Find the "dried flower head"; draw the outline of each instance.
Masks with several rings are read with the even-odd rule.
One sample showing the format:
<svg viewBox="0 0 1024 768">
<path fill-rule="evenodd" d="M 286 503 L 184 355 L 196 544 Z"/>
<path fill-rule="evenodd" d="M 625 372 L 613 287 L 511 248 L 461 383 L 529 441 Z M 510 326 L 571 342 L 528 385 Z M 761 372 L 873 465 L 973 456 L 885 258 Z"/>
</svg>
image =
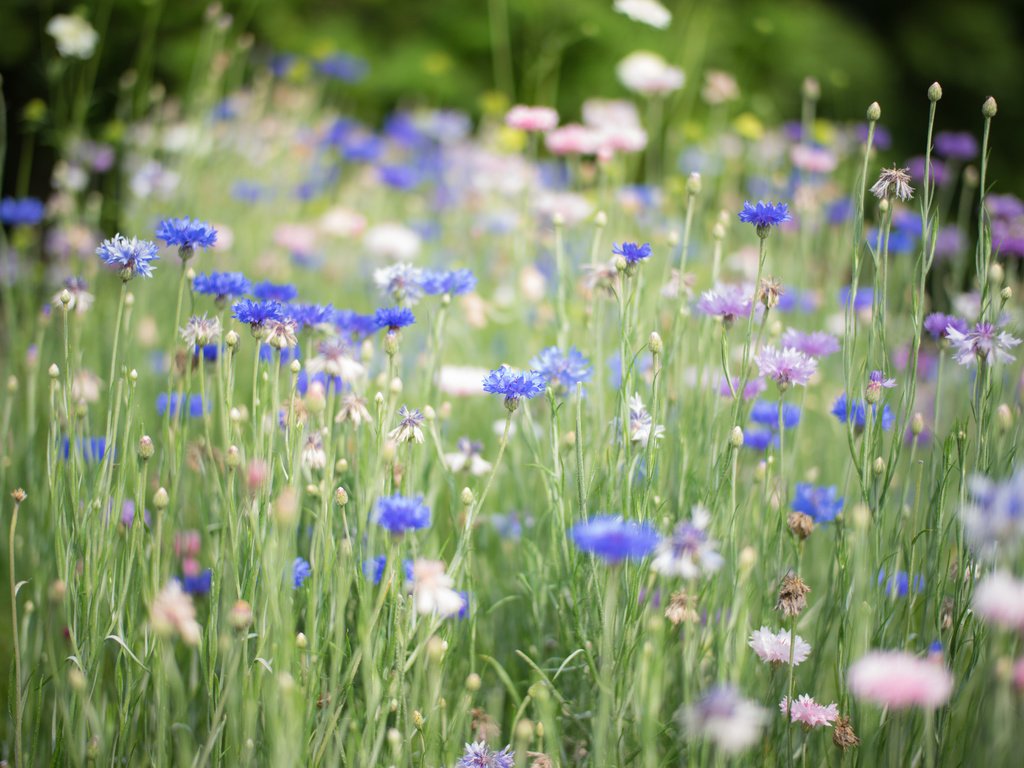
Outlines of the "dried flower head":
<svg viewBox="0 0 1024 768">
<path fill-rule="evenodd" d="M 811 590 L 797 574 L 789 573 L 783 579 L 779 591 L 776 609 L 786 617 L 799 616 L 807 606 L 806 596 Z"/>
<path fill-rule="evenodd" d="M 871 188 L 871 193 L 878 199 L 890 199 L 894 197 L 902 201 L 908 201 L 912 198 L 914 190 L 909 184 L 911 177 L 907 168 L 899 169 L 894 166 L 890 169 L 883 169 L 880 173 L 879 178 Z"/>
<path fill-rule="evenodd" d="M 839 716 L 836 720 L 834 725 L 832 738 L 833 744 L 844 752 L 849 749 L 857 747 L 860 743 L 860 739 L 855 733 L 852 727 L 848 716 Z"/>
<path fill-rule="evenodd" d="M 787 524 L 790 531 L 801 540 L 804 540 L 810 536 L 814 529 L 814 520 L 811 516 L 801 512 L 794 511 L 789 513 L 787 520 Z"/>
<path fill-rule="evenodd" d="M 699 621 L 699 616 L 696 610 L 696 600 L 695 596 L 688 595 L 683 589 L 672 594 L 668 605 L 665 611 L 665 616 L 675 627 L 682 623 L 695 623 Z"/>
<path fill-rule="evenodd" d="M 777 306 L 784 292 L 781 282 L 776 278 L 772 277 L 762 278 L 757 289 L 757 300 L 764 305 L 766 309 L 771 309 Z"/>
</svg>

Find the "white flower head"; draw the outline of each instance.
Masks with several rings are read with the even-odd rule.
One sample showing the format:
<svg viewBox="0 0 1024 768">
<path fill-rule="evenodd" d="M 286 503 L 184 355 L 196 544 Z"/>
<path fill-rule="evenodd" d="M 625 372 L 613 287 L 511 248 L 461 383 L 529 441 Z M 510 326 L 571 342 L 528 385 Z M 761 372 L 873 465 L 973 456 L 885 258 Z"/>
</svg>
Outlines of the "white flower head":
<svg viewBox="0 0 1024 768">
<path fill-rule="evenodd" d="M 87 20 L 77 15 L 57 14 L 47 22 L 45 32 L 54 38 L 58 52 L 62 57 L 69 58 L 88 59 L 93 55 L 100 36 Z"/>
</svg>

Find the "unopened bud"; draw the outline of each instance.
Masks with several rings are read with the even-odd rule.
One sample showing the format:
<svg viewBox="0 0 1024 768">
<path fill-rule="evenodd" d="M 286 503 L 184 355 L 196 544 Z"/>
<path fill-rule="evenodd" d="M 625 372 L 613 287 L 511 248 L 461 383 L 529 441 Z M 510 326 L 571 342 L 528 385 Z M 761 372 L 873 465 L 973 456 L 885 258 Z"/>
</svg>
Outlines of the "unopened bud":
<svg viewBox="0 0 1024 768">
<path fill-rule="evenodd" d="M 919 411 L 912 416 L 911 423 L 911 431 L 914 436 L 918 436 L 922 434 L 924 430 L 925 424 L 923 416 Z"/>
<path fill-rule="evenodd" d="M 253 616 L 251 605 L 246 600 L 237 600 L 229 611 L 228 622 L 231 627 L 237 631 L 241 631 L 249 627 L 252 622 Z"/>
<path fill-rule="evenodd" d="M 412 714 L 412 721 L 413 725 L 416 730 L 422 730 L 424 723 L 424 718 L 422 714 L 419 710 L 414 710 Z"/>
<path fill-rule="evenodd" d="M 60 375 L 60 370 L 58 366 L 54 363 L 49 366 L 48 370 L 48 374 L 51 379 L 57 379 Z"/>
<path fill-rule="evenodd" d="M 336 473 L 342 473 L 347 472 L 348 468 L 348 462 L 346 458 L 341 458 L 336 461 L 335 468 Z"/>
<path fill-rule="evenodd" d="M 240 452 L 238 447 L 234 445 L 230 445 L 227 450 L 226 459 L 226 463 L 229 469 L 236 469 L 240 466 L 241 460 Z"/>
<path fill-rule="evenodd" d="M 1013 289 L 1009 286 L 1005 286 L 1000 292 L 1000 296 L 1003 301 L 1007 301 L 1011 299 L 1013 294 Z"/>
<path fill-rule="evenodd" d="M 67 590 L 66 583 L 62 580 L 58 579 L 51 583 L 48 589 L 48 597 L 51 602 L 56 603 L 62 602 L 66 594 Z"/>
<path fill-rule="evenodd" d="M 230 348 L 234 348 L 238 344 L 239 340 L 239 335 L 234 330 L 230 330 L 225 336 L 225 341 L 226 345 Z"/>
<path fill-rule="evenodd" d="M 931 102 L 938 102 L 942 97 L 942 90 L 941 85 L 937 82 L 933 82 L 929 87 L 927 92 L 928 98 Z"/>
<path fill-rule="evenodd" d="M 653 355 L 660 355 L 663 351 L 664 346 L 662 338 L 658 332 L 654 331 L 650 333 L 649 342 L 649 348 Z"/>
<path fill-rule="evenodd" d="M 553 213 L 551 218 L 553 226 L 558 227 L 562 227 L 565 223 L 565 219 L 564 215 L 560 212 L 557 211 Z"/>
<path fill-rule="evenodd" d="M 999 285 L 1003 283 L 1005 277 L 1005 273 L 1002 265 L 997 262 L 993 262 L 990 267 L 988 274 L 990 282 Z"/>
<path fill-rule="evenodd" d="M 308 645 L 308 640 L 305 634 L 301 632 L 296 634 L 295 644 L 296 642 L 296 647 L 302 650 L 306 649 Z"/>
<path fill-rule="evenodd" d="M 138 450 L 138 455 L 141 460 L 146 461 L 154 455 L 155 449 L 152 439 L 148 435 L 144 435 L 139 439 Z"/>
<path fill-rule="evenodd" d="M 293 359 L 291 362 L 289 367 L 290 371 L 293 375 L 297 375 L 301 370 L 301 363 L 297 360 Z"/>
<path fill-rule="evenodd" d="M 602 228 L 607 225 L 607 214 L 603 211 L 598 211 L 594 217 L 594 221 L 597 227 Z"/>
<path fill-rule="evenodd" d="M 804 98 L 811 101 L 816 101 L 820 98 L 821 90 L 819 80 L 809 76 L 804 79 L 802 86 L 802 93 Z"/>
<path fill-rule="evenodd" d="M 999 427 L 1003 432 L 1007 432 L 1012 428 L 1013 422 L 1013 415 L 1009 405 L 1005 403 L 1001 403 L 998 407 L 996 412 L 997 422 Z"/>
<path fill-rule="evenodd" d="M 154 493 L 153 500 L 154 507 L 158 510 L 166 509 L 169 504 L 169 496 L 167 490 L 162 486 L 157 489 L 158 490 Z"/>
<path fill-rule="evenodd" d="M 133 293 L 130 292 L 125 295 L 125 308 L 131 308 L 134 304 L 135 298 Z"/>
<path fill-rule="evenodd" d="M 872 466 L 872 470 L 875 475 L 878 476 L 882 475 L 884 472 L 886 467 L 886 463 L 882 457 L 876 457 L 873 462 Z"/>
<path fill-rule="evenodd" d="M 713 227 L 712 231 L 712 235 L 714 239 L 720 241 L 725 238 L 726 230 L 724 223 L 720 222 L 716 222 Z"/>
<path fill-rule="evenodd" d="M 997 104 L 994 98 L 990 96 L 985 101 L 982 106 L 982 113 L 985 118 L 990 119 L 994 117 L 997 113 Z"/>
<path fill-rule="evenodd" d="M 757 551 L 752 547 L 748 545 L 743 548 L 739 554 L 738 564 L 741 572 L 748 572 L 756 565 L 758 558 Z"/>
<path fill-rule="evenodd" d="M 700 194 L 702 190 L 702 180 L 700 174 L 695 172 L 689 174 L 686 185 L 687 193 L 693 196 Z"/>
<path fill-rule="evenodd" d="M 734 448 L 739 448 L 743 446 L 744 440 L 744 434 L 742 428 L 739 426 L 734 426 L 731 431 L 729 439 L 730 445 Z"/>
<path fill-rule="evenodd" d="M 435 635 L 428 640 L 427 647 L 427 652 L 428 658 L 435 662 L 441 660 L 447 650 L 448 646 L 447 642 L 441 638 Z"/>
<path fill-rule="evenodd" d="M 462 491 L 460 497 L 461 501 L 464 506 L 470 506 L 474 503 L 475 497 L 473 492 L 469 487 L 464 487 Z"/>
<path fill-rule="evenodd" d="M 515 731 L 515 735 L 517 740 L 528 742 L 532 740 L 534 732 L 533 722 L 528 719 L 524 718 L 517 723 Z"/>
<path fill-rule="evenodd" d="M 437 414 L 433 407 L 429 405 L 425 405 L 422 412 L 426 421 L 433 422 L 436 418 Z"/>
<path fill-rule="evenodd" d="M 334 501 L 339 506 L 345 506 L 349 500 L 348 492 L 342 487 L 340 486 L 336 488 L 334 495 Z"/>
<path fill-rule="evenodd" d="M 879 103 L 876 101 L 871 103 L 867 109 L 867 120 L 873 122 L 880 120 L 881 114 L 881 109 Z"/>
<path fill-rule="evenodd" d="M 482 682 L 480 676 L 476 673 L 472 673 L 466 677 L 465 685 L 466 689 L 471 692 L 475 692 L 480 689 Z"/>
<path fill-rule="evenodd" d="M 615 268 L 617 272 L 621 273 L 626 271 L 628 264 L 627 260 L 623 256 L 619 255 L 614 258 L 613 263 Z"/>
<path fill-rule="evenodd" d="M 59 299 L 62 304 L 66 309 L 72 300 L 72 295 L 67 289 L 63 289 L 59 295 Z"/>
</svg>

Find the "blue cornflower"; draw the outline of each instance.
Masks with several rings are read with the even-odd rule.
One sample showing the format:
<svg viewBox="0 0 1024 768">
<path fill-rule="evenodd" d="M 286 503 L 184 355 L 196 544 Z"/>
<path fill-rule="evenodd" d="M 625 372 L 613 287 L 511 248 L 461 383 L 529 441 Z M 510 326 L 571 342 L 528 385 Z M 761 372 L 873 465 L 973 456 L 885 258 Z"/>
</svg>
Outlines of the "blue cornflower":
<svg viewBox="0 0 1024 768">
<path fill-rule="evenodd" d="M 521 398 L 530 399 L 543 392 L 545 388 L 545 379 L 543 375 L 535 371 L 516 372 L 506 364 L 488 373 L 483 380 L 483 390 L 488 393 L 504 395 L 506 408 L 511 412 L 517 408 Z"/>
<path fill-rule="evenodd" d="M 160 393 L 156 400 L 156 408 L 159 415 L 163 416 L 167 411 L 170 404 L 170 414 L 173 418 L 181 413 L 181 403 L 184 399 L 190 418 L 201 418 L 204 412 L 204 403 L 201 395 L 191 395 L 186 399 L 177 393 Z M 208 400 L 205 404 L 205 411 L 209 413 L 213 405 Z"/>
<path fill-rule="evenodd" d="M 96 253 L 107 265 L 118 268 L 122 279 L 126 282 L 137 275 L 148 278 L 152 276 L 154 268 L 152 262 L 159 259 L 158 247 L 155 243 L 135 238 L 129 240 L 117 233 L 113 238 L 104 240 L 97 249 Z"/>
<path fill-rule="evenodd" d="M 879 569 L 877 582 L 880 586 L 884 584 L 885 593 L 888 596 L 906 597 L 909 593 L 911 588 L 911 580 L 909 574 L 903 571 L 898 571 L 892 576 L 887 579 L 884 567 Z M 918 593 L 923 592 L 925 585 L 925 581 L 922 575 L 918 574 L 913 577 L 913 592 Z"/>
<path fill-rule="evenodd" d="M 267 343 L 260 343 L 258 353 L 260 362 L 267 363 L 272 363 L 277 356 L 280 366 L 287 366 L 293 359 L 298 360 L 302 358 L 300 345 L 296 344 L 294 348 L 284 348 L 279 350 Z"/>
<path fill-rule="evenodd" d="M 335 313 L 332 305 L 304 304 L 291 304 L 284 307 L 285 315 L 293 320 L 299 325 L 305 328 L 312 328 L 320 325 L 329 324 L 333 321 Z"/>
<path fill-rule="evenodd" d="M 217 232 L 209 223 L 187 217 L 186 218 L 169 218 L 161 221 L 158 225 L 155 232 L 157 239 L 162 240 L 167 246 L 177 246 L 182 257 L 187 259 L 197 248 L 202 249 L 209 248 L 216 244 Z"/>
<path fill-rule="evenodd" d="M 198 274 L 193 281 L 193 289 L 197 294 L 213 296 L 217 302 L 223 302 L 230 298 L 236 298 L 251 292 L 252 288 L 250 281 L 240 272 L 212 272 L 208 274 Z"/>
<path fill-rule="evenodd" d="M 848 418 L 859 431 L 864 428 L 866 421 L 866 409 L 864 401 L 855 401 L 850 404 L 844 392 L 836 401 L 831 412 L 841 423 L 846 423 Z M 896 419 L 888 405 L 883 405 L 881 417 L 881 424 L 884 431 L 891 429 Z M 871 404 L 873 420 L 877 419 L 878 404 Z"/>
<path fill-rule="evenodd" d="M 776 432 L 770 429 L 745 429 L 743 432 L 743 445 L 753 450 L 763 452 L 770 446 L 779 446 L 779 438 Z"/>
<path fill-rule="evenodd" d="M 470 292 L 476 285 L 476 279 L 471 270 L 467 269 L 440 271 L 429 270 L 424 275 L 422 285 L 424 292 L 430 295 L 458 295 Z"/>
<path fill-rule="evenodd" d="M 378 167 L 378 177 L 383 184 L 396 190 L 405 191 L 412 190 L 422 182 L 422 175 L 416 168 L 402 165 L 383 165 Z"/>
<path fill-rule="evenodd" d="M 254 297 L 259 300 L 264 301 L 274 301 L 284 303 L 290 302 L 298 296 L 298 290 L 294 285 L 288 284 L 277 284 L 267 281 L 255 285 L 252 291 Z"/>
<path fill-rule="evenodd" d="M 350 83 L 359 81 L 366 75 L 368 68 L 366 61 L 355 56 L 347 54 L 334 54 L 316 62 L 316 70 L 327 77 Z"/>
<path fill-rule="evenodd" d="M 873 305 L 874 292 L 872 288 L 868 287 L 858 287 L 854 301 L 854 310 L 858 312 L 870 309 Z M 849 306 L 852 286 L 843 286 L 840 290 L 839 294 L 840 304 L 844 307 Z"/>
<path fill-rule="evenodd" d="M 748 201 L 744 203 L 742 211 L 738 214 L 740 222 L 754 224 L 758 236 L 763 239 L 767 237 L 772 227 L 776 226 L 791 219 L 787 204 L 759 201 L 754 206 Z"/>
<path fill-rule="evenodd" d="M 652 252 L 649 242 L 641 245 L 633 242 L 624 242 L 620 245 L 613 243 L 612 253 L 623 257 L 629 267 L 635 267 L 640 262 L 650 257 Z"/>
<path fill-rule="evenodd" d="M 83 459 L 86 463 L 98 462 L 104 459 L 106 451 L 106 441 L 105 437 L 100 436 L 98 437 L 78 438 L 76 441 L 77 449 L 81 454 Z M 69 459 L 70 449 L 70 443 L 69 438 L 65 437 L 62 442 L 61 449 L 61 455 L 64 460 Z"/>
<path fill-rule="evenodd" d="M 464 754 L 456 764 L 456 768 L 513 768 L 515 761 L 515 754 L 509 745 L 499 752 L 492 751 L 483 740 L 472 744 L 466 744 Z"/>
<path fill-rule="evenodd" d="M 592 369 L 587 358 L 582 355 L 575 347 L 571 347 L 564 355 L 557 347 L 553 346 L 543 350 L 530 361 L 530 367 L 545 377 L 549 386 L 558 394 L 575 393 L 576 385 L 590 380 L 592 373 Z"/>
<path fill-rule="evenodd" d="M 254 301 L 247 299 L 243 299 L 233 305 L 233 317 L 240 322 L 248 324 L 254 335 L 258 335 L 267 321 L 281 321 L 285 320 L 284 306 L 276 301 Z"/>
<path fill-rule="evenodd" d="M 349 336 L 355 340 L 360 340 L 369 336 L 379 330 L 375 315 L 367 315 L 358 313 L 351 310 L 337 310 L 334 315 L 333 322 L 340 332 Z"/>
<path fill-rule="evenodd" d="M 778 430 L 779 415 L 777 402 L 758 400 L 752 406 L 750 417 L 751 421 L 767 426 L 774 430 Z M 782 421 L 785 429 L 792 429 L 799 423 L 801 412 L 800 407 L 794 404 L 784 403 L 782 411 Z"/>
<path fill-rule="evenodd" d="M 375 324 L 378 329 L 387 329 L 388 333 L 395 333 L 401 328 L 409 326 L 415 322 L 415 317 L 412 311 L 404 307 L 387 307 L 377 309 L 374 315 Z"/>
<path fill-rule="evenodd" d="M 299 589 L 311 574 L 312 570 L 309 562 L 301 557 L 296 557 L 292 565 L 292 581 L 294 589 Z"/>
<path fill-rule="evenodd" d="M 180 581 L 184 592 L 194 595 L 205 595 L 210 592 L 212 584 L 212 573 L 211 569 L 206 569 L 197 574 L 183 576 Z"/>
<path fill-rule="evenodd" d="M 637 559 L 645 557 L 650 554 L 659 542 L 659 536 L 656 530 L 647 524 L 634 521 L 628 521 L 618 516 L 603 515 L 575 524 L 571 531 L 572 538 L 578 549 L 595 555 L 612 564 L 618 563 L 625 559 Z"/>
<path fill-rule="evenodd" d="M 387 559 L 386 555 L 381 555 L 365 560 L 363 564 L 363 572 L 366 577 L 372 580 L 373 584 L 378 584 L 383 576 L 386 567 Z M 413 561 L 406 558 L 403 562 L 403 572 L 406 580 L 410 582 L 413 578 Z"/>
<path fill-rule="evenodd" d="M 43 219 L 45 212 L 45 206 L 39 199 L 31 197 L 19 198 L 7 197 L 0 200 L 0 223 L 12 226 L 31 226 L 37 224 Z"/>
<path fill-rule="evenodd" d="M 378 499 L 374 518 L 374 522 L 394 534 L 402 534 L 406 531 L 425 528 L 431 524 L 431 515 L 429 507 L 423 504 L 423 496 L 406 497 L 399 494 L 395 494 L 389 497 L 382 497 Z"/>
<path fill-rule="evenodd" d="M 837 496 L 837 488 L 833 486 L 816 486 L 806 483 L 797 483 L 795 489 L 795 495 L 791 505 L 793 510 L 808 515 L 817 523 L 823 523 L 831 521 L 842 511 L 844 499 Z"/>
</svg>

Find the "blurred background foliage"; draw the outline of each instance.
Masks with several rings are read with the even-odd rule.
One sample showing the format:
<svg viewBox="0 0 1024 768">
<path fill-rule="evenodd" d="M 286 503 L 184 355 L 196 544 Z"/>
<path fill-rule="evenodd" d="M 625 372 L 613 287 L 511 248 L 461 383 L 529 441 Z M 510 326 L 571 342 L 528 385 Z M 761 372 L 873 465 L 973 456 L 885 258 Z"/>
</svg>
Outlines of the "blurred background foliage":
<svg viewBox="0 0 1024 768">
<path fill-rule="evenodd" d="M 809 75 L 821 82 L 820 116 L 859 121 L 871 100 L 882 104 L 884 125 L 894 133 L 894 159 L 922 153 L 927 109 L 926 88 L 935 79 L 944 85 L 938 128 L 981 132 L 980 104 L 994 94 L 1001 108 L 993 133 L 993 180 L 1002 192 L 1024 183 L 1024 147 L 1015 139 L 1024 111 L 1019 95 L 1024 91 L 1024 4 L 1005 0 L 912 0 L 897 4 L 875 0 L 845 3 L 822 0 L 663 0 L 675 16 L 669 30 L 655 30 L 614 13 L 611 0 L 224 0 L 221 7 L 234 18 L 228 40 L 252 38 L 240 61 L 250 76 L 283 52 L 317 58 L 339 53 L 358 56 L 370 64 L 365 79 L 344 86 L 344 105 L 371 123 L 397 106 L 420 104 L 461 108 L 477 115 L 487 95 L 503 92 L 508 101 L 554 104 L 566 120 L 576 119 L 581 101 L 591 95 L 628 96 L 613 74 L 616 62 L 637 48 L 655 49 L 687 72 L 687 87 L 667 105 L 673 130 L 699 131 L 702 72 L 720 68 L 736 75 L 744 95 L 740 107 L 769 122 L 799 117 L 801 82 Z M 119 80 L 127 69 L 178 94 L 205 76 L 193 66 L 205 37 L 207 3 L 190 0 L 92 0 L 83 4 L 40 0 L 0 1 L 0 66 L 8 108 L 9 156 L 15 158 L 25 135 L 24 108 L 34 99 L 50 100 L 59 62 L 43 26 L 54 13 L 79 12 L 101 30 L 102 40 L 88 125 L 92 134 L 102 136 L 112 116 Z M 33 193 L 45 194 L 53 140 L 44 123 L 31 185 Z M 13 162 L 8 162 L 2 188 L 12 190 Z"/>
</svg>

